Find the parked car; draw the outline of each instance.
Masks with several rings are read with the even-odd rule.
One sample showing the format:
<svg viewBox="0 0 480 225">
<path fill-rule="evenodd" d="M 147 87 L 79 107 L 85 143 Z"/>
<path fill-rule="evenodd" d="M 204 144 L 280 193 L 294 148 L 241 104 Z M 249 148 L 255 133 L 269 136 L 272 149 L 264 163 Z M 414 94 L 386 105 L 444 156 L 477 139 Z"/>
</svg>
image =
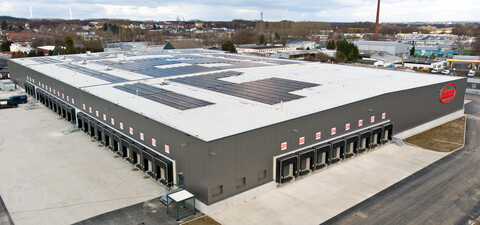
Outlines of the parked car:
<svg viewBox="0 0 480 225">
<path fill-rule="evenodd" d="M 476 72 L 474 70 L 470 70 L 467 75 L 468 77 L 472 77 L 475 76 Z"/>
<path fill-rule="evenodd" d="M 441 71 L 442 74 L 446 75 L 450 74 L 450 70 L 445 70 Z"/>
<path fill-rule="evenodd" d="M 444 70 L 440 68 L 436 69 L 438 68 L 433 68 L 430 72 L 435 74 L 438 73 L 445 71 Z"/>
</svg>

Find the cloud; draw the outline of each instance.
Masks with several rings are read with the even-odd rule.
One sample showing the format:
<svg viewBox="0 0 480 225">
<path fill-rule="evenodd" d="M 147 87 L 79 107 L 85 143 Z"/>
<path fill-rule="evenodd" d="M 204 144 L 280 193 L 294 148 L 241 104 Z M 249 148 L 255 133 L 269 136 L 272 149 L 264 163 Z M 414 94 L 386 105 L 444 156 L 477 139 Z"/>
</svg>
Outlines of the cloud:
<svg viewBox="0 0 480 225">
<path fill-rule="evenodd" d="M 234 19 L 245 19 L 249 20 L 260 19 L 260 12 L 264 12 L 264 19 L 269 21 L 290 20 L 300 20 L 338 22 L 369 21 L 375 21 L 377 0 L 323 0 L 319 1 L 303 0 L 290 1 L 266 0 L 262 1 L 246 0 L 235 0 L 227 1 L 209 0 L 147 1 L 107 0 L 103 1 L 97 0 L 68 0 L 64 1 L 54 0 L 32 1 L 22 0 L 4 1 L 0 4 L 0 15 L 30 18 L 29 7 L 33 7 L 33 14 L 35 18 L 49 17 L 54 18 L 69 18 L 69 8 L 72 8 L 74 18 L 84 19 L 89 18 L 122 18 L 136 20 L 173 20 L 178 17 L 187 19 L 218 20 L 228 21 Z M 380 21 L 388 22 L 439 21 L 480 21 L 480 4 L 473 4 L 471 0 L 457 0 L 453 3 L 449 0 L 381 0 Z"/>
</svg>

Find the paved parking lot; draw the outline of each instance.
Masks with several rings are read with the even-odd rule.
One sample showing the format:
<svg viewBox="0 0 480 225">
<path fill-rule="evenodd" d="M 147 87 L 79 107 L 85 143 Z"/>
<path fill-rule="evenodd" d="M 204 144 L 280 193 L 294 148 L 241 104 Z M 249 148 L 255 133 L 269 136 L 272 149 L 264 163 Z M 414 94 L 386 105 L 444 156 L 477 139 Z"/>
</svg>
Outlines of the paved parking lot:
<svg viewBox="0 0 480 225">
<path fill-rule="evenodd" d="M 83 132 L 65 133 L 70 124 L 39 103 L 38 107 L 32 107 L 28 105 L 21 105 L 15 109 L 0 109 L 0 166 L 0 194 L 13 221 L 16 225 L 29 224 L 39 225 L 44 224 L 70 224 L 104 213 L 158 197 L 165 192 L 164 188 L 151 179 L 145 178 L 142 172 L 132 170 L 132 166 L 120 158 L 115 158 L 113 153 L 93 142 Z"/>
</svg>

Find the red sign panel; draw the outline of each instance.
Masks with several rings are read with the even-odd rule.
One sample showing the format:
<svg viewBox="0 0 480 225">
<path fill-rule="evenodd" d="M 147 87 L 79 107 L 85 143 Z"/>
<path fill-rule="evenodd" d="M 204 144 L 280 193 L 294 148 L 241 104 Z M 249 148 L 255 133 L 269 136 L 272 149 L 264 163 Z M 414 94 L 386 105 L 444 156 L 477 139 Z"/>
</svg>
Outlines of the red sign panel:
<svg viewBox="0 0 480 225">
<path fill-rule="evenodd" d="M 335 135 L 336 133 L 336 127 L 332 128 L 331 129 L 331 135 Z"/>
<path fill-rule="evenodd" d="M 130 127 L 129 130 L 130 134 L 133 135 L 133 128 Z"/>
<path fill-rule="evenodd" d="M 156 140 L 152 138 L 152 144 L 155 148 L 156 146 Z"/>
<path fill-rule="evenodd" d="M 370 120 L 372 124 L 375 120 L 375 116 L 371 116 L 371 119 Z"/>
<path fill-rule="evenodd" d="M 316 135 L 316 140 L 322 139 L 321 138 L 321 132 L 317 132 Z"/>
<path fill-rule="evenodd" d="M 358 123 L 359 128 L 360 127 L 363 126 L 363 120 L 359 120 Z"/>
<path fill-rule="evenodd" d="M 345 126 L 345 130 L 347 131 L 350 130 L 350 123 L 347 123 Z"/>
<path fill-rule="evenodd" d="M 144 140 L 144 134 L 142 133 L 140 133 L 140 139 L 143 140 Z"/>
<path fill-rule="evenodd" d="M 282 144 L 281 142 L 281 149 L 282 151 L 287 149 L 287 142 L 283 142 Z"/>
<path fill-rule="evenodd" d="M 305 142 L 305 137 L 300 137 L 299 140 L 299 145 L 303 145 Z"/>
<path fill-rule="evenodd" d="M 385 119 L 386 117 L 386 113 L 382 113 L 382 119 Z"/>
<path fill-rule="evenodd" d="M 445 86 L 444 86 L 441 91 L 440 96 L 440 101 L 444 104 L 451 102 L 454 98 L 456 94 L 456 85 L 454 84 L 449 84 Z"/>
<path fill-rule="evenodd" d="M 170 153 L 169 146 L 167 145 L 165 145 L 165 151 L 166 153 Z"/>
</svg>

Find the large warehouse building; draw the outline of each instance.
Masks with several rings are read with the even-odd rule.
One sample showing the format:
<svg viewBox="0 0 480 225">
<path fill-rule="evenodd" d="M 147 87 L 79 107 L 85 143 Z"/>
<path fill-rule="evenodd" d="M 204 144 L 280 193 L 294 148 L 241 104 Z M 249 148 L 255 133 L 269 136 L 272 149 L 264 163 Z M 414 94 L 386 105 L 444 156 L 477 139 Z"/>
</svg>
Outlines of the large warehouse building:
<svg viewBox="0 0 480 225">
<path fill-rule="evenodd" d="M 58 114 L 75 124 L 89 135 L 164 185 L 183 185 L 199 200 L 197 207 L 203 209 L 242 193 L 263 187 L 274 187 L 374 148 L 390 140 L 393 135 L 448 115 L 462 113 L 467 80 L 463 78 L 315 63 L 271 59 L 198 49 L 132 52 L 119 55 L 115 53 L 104 53 L 13 59 L 9 63 L 12 80 L 25 88 L 27 92 Z"/>
</svg>

